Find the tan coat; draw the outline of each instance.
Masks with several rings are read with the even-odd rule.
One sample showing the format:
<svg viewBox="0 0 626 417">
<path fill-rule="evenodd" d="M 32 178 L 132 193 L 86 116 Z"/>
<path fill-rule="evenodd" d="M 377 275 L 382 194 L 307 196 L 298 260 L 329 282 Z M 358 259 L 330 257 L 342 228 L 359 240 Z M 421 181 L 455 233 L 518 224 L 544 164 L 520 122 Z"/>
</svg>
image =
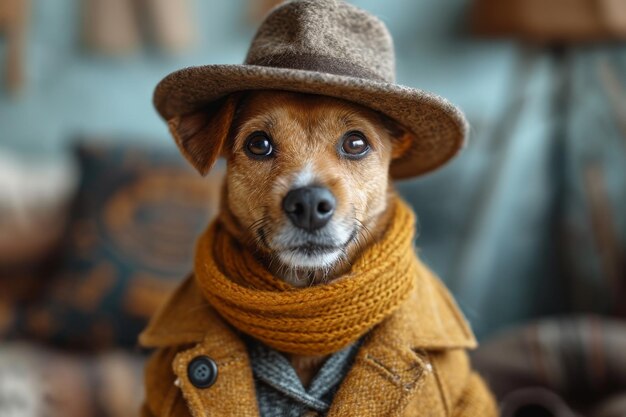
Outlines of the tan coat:
<svg viewBox="0 0 626 417">
<path fill-rule="evenodd" d="M 490 417 L 498 415 L 494 400 L 479 376 L 472 372 L 465 349 L 475 347 L 476 342 L 462 315 L 446 290 L 435 276 L 427 276 L 398 311 L 369 333 L 358 353 L 354 364 L 339 389 L 327 415 L 331 417 L 378 417 L 382 416 L 415 417 L 471 416 Z M 191 277 L 177 291 L 151 322 L 139 339 L 144 346 L 158 348 L 146 366 L 146 381 L 147 399 L 142 411 L 144 417 L 209 417 L 231 416 L 259 417 L 252 372 L 246 348 L 238 334 L 221 319 L 203 299 Z M 217 363 L 218 375 L 216 382 L 209 388 L 197 388 L 188 380 L 187 365 L 199 355 L 209 356 Z"/>
</svg>

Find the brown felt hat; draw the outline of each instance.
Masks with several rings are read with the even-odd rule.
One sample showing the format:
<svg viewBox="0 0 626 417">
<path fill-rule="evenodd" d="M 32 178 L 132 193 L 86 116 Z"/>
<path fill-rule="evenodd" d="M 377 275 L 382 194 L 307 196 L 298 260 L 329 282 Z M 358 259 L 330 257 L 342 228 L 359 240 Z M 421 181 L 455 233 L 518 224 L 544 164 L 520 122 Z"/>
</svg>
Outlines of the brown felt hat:
<svg viewBox="0 0 626 417">
<path fill-rule="evenodd" d="M 392 162 L 390 173 L 394 179 L 408 178 L 434 170 L 452 158 L 464 146 L 468 128 L 464 116 L 455 106 L 439 96 L 423 91 L 395 84 L 395 58 L 392 38 L 384 23 L 374 16 L 341 0 L 294 0 L 280 5 L 267 16 L 255 35 L 243 65 L 210 65 L 186 68 L 170 74 L 159 83 L 154 94 L 154 103 L 161 116 L 167 120 L 205 108 L 209 108 L 212 103 L 232 93 L 245 90 L 272 89 L 323 95 L 347 100 L 381 112 L 399 123 L 414 134 L 415 141 L 411 149 Z"/>
</svg>

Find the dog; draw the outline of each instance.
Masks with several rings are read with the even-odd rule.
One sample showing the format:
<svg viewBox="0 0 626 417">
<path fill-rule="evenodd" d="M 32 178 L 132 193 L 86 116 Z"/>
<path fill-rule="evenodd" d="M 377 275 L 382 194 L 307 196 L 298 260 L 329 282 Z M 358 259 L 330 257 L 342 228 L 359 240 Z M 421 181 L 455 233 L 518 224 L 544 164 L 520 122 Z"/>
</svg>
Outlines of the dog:
<svg viewBox="0 0 626 417">
<path fill-rule="evenodd" d="M 270 271 L 292 285 L 299 287 L 328 283 L 342 276 L 360 253 L 380 236 L 390 218 L 389 203 L 395 192 L 388 171 L 392 160 L 401 157 L 413 141 L 410 133 L 385 115 L 347 101 L 324 96 L 278 91 L 261 91 L 233 95 L 226 99 L 222 109 L 210 123 L 201 115 L 194 114 L 178 121 L 176 138 L 181 152 L 200 173 L 207 173 L 216 159 L 221 156 L 227 161 L 227 171 L 221 195 L 221 218 L 231 233 L 262 259 Z M 291 360 L 304 385 L 308 383 L 326 357 L 291 355 Z M 226 136 L 222 140 L 209 143 L 202 140 L 206 135 L 216 131 Z"/>
<path fill-rule="evenodd" d="M 146 401 L 143 408 L 144 417 L 201 415 L 261 417 L 291 415 L 434 417 L 496 416 L 496 405 L 486 385 L 472 370 L 465 350 L 477 346 L 473 333 L 444 285 L 416 256 L 413 245 L 415 218 L 412 211 L 397 195 L 391 181 L 414 177 L 441 167 L 464 146 L 468 126 L 462 113 L 446 100 L 426 92 L 395 84 L 395 62 L 392 39 L 384 24 L 374 16 L 341 0 L 292 0 L 279 5 L 265 19 L 254 38 L 243 65 L 208 65 L 179 70 L 165 77 L 155 89 L 154 103 L 184 157 L 202 174 L 207 174 L 220 156 L 227 161 L 218 217 L 198 239 L 193 272 L 178 288 L 140 336 L 142 346 L 157 348 L 146 366 Z"/>
<path fill-rule="evenodd" d="M 278 91 L 253 91 L 240 98 L 234 111 L 217 122 L 229 127 L 230 134 L 223 149 L 210 148 L 207 152 L 219 152 L 227 161 L 226 183 L 222 193 L 222 218 L 226 220 L 230 231 L 247 244 L 250 250 L 262 254 L 271 270 L 290 284 L 301 287 L 331 280 L 342 274 L 364 247 L 379 235 L 387 218 L 388 201 L 394 192 L 388 173 L 390 161 L 400 155 L 411 139 L 406 131 L 381 114 L 349 102 L 328 97 Z M 181 147 L 182 153 L 191 158 L 187 148 Z"/>
</svg>

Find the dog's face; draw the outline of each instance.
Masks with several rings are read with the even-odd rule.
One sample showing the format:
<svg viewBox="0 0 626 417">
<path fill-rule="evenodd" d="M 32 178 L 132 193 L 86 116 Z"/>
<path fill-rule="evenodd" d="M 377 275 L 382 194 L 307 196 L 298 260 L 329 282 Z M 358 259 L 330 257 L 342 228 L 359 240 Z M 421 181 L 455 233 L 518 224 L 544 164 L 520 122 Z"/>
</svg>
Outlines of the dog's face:
<svg viewBox="0 0 626 417">
<path fill-rule="evenodd" d="M 221 150 L 228 162 L 222 205 L 222 216 L 232 232 L 268 261 L 275 272 L 296 285 L 309 284 L 311 279 L 330 278 L 333 273 L 345 269 L 353 258 L 378 235 L 385 222 L 390 193 L 389 166 L 411 139 L 405 132 L 376 112 L 341 100 L 320 96 L 273 91 L 255 91 L 224 105 L 231 108 L 220 117 L 232 120 Z"/>
</svg>

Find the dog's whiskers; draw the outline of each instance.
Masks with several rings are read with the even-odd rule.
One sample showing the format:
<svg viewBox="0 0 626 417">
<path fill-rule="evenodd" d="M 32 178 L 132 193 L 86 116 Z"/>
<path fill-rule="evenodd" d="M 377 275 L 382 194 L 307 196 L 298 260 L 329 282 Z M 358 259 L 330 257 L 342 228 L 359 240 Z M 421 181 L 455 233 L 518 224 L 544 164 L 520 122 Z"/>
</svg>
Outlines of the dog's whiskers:
<svg viewBox="0 0 626 417">
<path fill-rule="evenodd" d="M 268 206 L 259 206 L 250 210 L 251 213 L 261 210 L 263 214 L 261 217 L 251 223 L 246 229 L 246 233 L 244 233 L 246 240 L 247 245 L 253 247 L 256 252 L 261 245 L 267 246 L 266 242 L 263 240 L 262 235 L 259 231 L 263 231 L 268 232 L 266 230 L 271 221 L 271 219 L 267 213 L 268 209 Z"/>
</svg>

